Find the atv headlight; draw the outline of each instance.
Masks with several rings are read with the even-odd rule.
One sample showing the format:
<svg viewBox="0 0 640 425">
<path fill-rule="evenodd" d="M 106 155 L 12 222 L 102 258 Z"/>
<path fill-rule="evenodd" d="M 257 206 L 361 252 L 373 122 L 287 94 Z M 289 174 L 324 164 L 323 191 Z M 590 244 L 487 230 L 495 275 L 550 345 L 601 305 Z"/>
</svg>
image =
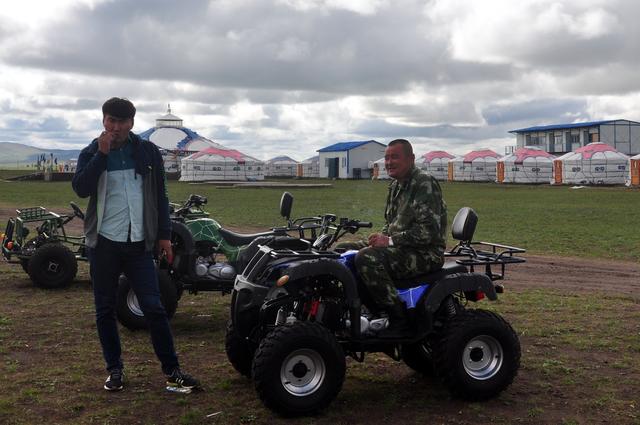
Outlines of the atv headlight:
<svg viewBox="0 0 640 425">
<path fill-rule="evenodd" d="M 289 280 L 289 275 L 282 275 L 276 282 L 276 286 L 281 287 L 285 285 Z"/>
</svg>

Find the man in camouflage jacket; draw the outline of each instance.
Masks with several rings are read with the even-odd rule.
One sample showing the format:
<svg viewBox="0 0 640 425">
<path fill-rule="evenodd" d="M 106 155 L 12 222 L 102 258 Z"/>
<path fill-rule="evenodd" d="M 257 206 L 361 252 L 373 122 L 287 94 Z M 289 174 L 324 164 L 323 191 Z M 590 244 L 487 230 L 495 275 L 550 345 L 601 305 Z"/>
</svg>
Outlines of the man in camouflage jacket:
<svg viewBox="0 0 640 425">
<path fill-rule="evenodd" d="M 404 306 L 397 293 L 394 280 L 402 280 L 439 270 L 443 265 L 446 246 L 447 209 L 442 197 L 441 187 L 435 178 L 415 167 L 415 157 L 410 143 L 402 138 L 390 142 L 385 152 L 385 167 L 390 177 L 394 179 L 390 185 L 385 210 L 385 224 L 381 233 L 375 233 L 369 236 L 368 241 L 341 244 L 340 247 L 350 249 L 360 249 L 354 262 L 371 299 L 376 306 L 389 313 L 390 327 L 379 334 L 380 337 L 397 337 L 409 332 Z"/>
</svg>

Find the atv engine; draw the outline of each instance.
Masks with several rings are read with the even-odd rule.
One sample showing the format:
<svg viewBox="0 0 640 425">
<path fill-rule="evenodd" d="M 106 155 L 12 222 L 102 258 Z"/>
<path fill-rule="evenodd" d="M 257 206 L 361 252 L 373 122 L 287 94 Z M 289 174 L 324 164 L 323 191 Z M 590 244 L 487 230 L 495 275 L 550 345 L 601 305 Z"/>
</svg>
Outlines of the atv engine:
<svg viewBox="0 0 640 425">
<path fill-rule="evenodd" d="M 235 268 L 227 263 L 216 262 L 213 257 L 199 257 L 196 259 L 195 270 L 196 275 L 200 277 L 207 277 L 215 279 L 233 280 L 236 276 L 236 272 Z"/>
</svg>

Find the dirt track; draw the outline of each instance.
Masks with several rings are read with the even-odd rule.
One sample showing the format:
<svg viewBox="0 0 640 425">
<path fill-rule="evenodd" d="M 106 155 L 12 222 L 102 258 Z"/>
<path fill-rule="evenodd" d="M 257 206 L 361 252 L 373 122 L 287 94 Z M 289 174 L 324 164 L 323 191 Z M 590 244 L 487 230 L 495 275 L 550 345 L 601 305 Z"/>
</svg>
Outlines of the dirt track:
<svg viewBox="0 0 640 425">
<path fill-rule="evenodd" d="M 537 287 L 554 288 L 565 291 L 602 291 L 627 295 L 636 298 L 640 298 L 640 265 L 634 263 L 608 260 L 526 255 L 527 262 L 510 267 L 506 274 L 506 286 L 521 287 Z"/>
</svg>

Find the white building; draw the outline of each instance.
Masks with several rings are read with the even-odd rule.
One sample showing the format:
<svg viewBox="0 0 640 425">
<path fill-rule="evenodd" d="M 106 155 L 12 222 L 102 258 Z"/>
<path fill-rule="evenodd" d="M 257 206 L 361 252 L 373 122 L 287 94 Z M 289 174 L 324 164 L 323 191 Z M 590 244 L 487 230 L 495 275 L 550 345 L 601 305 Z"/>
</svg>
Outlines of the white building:
<svg viewBox="0 0 640 425">
<path fill-rule="evenodd" d="M 595 142 L 559 157 L 554 162 L 554 184 L 623 184 L 628 181 L 629 165 L 629 157 L 610 146 L 604 143 Z"/>
<path fill-rule="evenodd" d="M 484 182 L 495 181 L 496 177 L 497 160 L 501 157 L 495 152 L 488 149 L 472 151 L 463 156 L 452 159 L 448 162 L 448 180 L 453 181 L 469 181 Z"/>
<path fill-rule="evenodd" d="M 447 180 L 448 176 L 448 161 L 456 157 L 455 156 L 444 151 L 430 151 L 421 156 L 417 164 L 418 167 L 430 174 L 438 180 Z"/>
<path fill-rule="evenodd" d="M 266 170 L 265 175 L 268 177 L 295 177 L 297 174 L 297 168 L 298 162 L 295 160 L 287 156 L 277 156 L 266 161 Z"/>
<path fill-rule="evenodd" d="M 377 160 L 384 156 L 386 145 L 373 140 L 368 141 L 354 141 L 337 143 L 318 150 L 319 154 L 319 174 L 321 178 L 366 179 L 371 178 L 372 173 L 369 167 L 369 162 Z"/>
<path fill-rule="evenodd" d="M 553 179 L 553 162 L 555 157 L 540 148 L 524 147 L 526 148 L 519 148 L 513 153 L 501 158 L 497 162 L 497 174 L 496 181 L 499 183 L 551 183 Z"/>
<path fill-rule="evenodd" d="M 182 119 L 172 114 L 169 104 L 166 114 L 158 118 L 155 126 L 139 134 L 142 139 L 149 140 L 158 146 L 162 155 L 166 173 L 176 175 L 185 171 L 188 175 L 181 176 L 180 181 L 217 180 L 260 180 L 264 179 L 264 166 L 263 162 L 201 136 L 191 129 L 184 127 Z M 182 168 L 182 161 L 192 155 L 204 151 L 206 152 L 190 160 L 186 167 Z"/>
<path fill-rule="evenodd" d="M 264 162 L 234 150 L 210 147 L 186 157 L 181 161 L 181 172 L 180 181 L 217 181 L 222 180 L 243 181 L 264 180 Z"/>
<path fill-rule="evenodd" d="M 319 178 L 319 155 L 316 156 L 308 158 L 303 161 L 297 165 L 297 170 L 296 177 L 313 178 Z"/>
<path fill-rule="evenodd" d="M 378 159 L 380 160 L 370 162 L 369 167 L 372 171 L 372 178 L 380 180 L 391 179 L 386 170 L 385 163 L 385 158 Z"/>
<path fill-rule="evenodd" d="M 516 134 L 516 148 L 535 146 L 554 154 L 561 154 L 570 152 L 594 142 L 602 142 L 614 147 L 617 151 L 629 155 L 640 154 L 640 122 L 619 119 L 621 120 L 611 120 L 529 127 L 510 131 L 510 133 Z"/>
<path fill-rule="evenodd" d="M 166 114 L 158 118 L 155 126 L 139 134 L 141 138 L 152 142 L 158 146 L 161 150 L 165 164 L 165 171 L 168 173 L 175 173 L 180 171 L 180 161 L 184 158 L 189 155 L 210 147 L 221 149 L 226 149 L 225 147 L 202 136 L 201 136 L 191 129 L 184 127 L 182 119 L 172 114 L 171 109 L 169 104 Z"/>
</svg>

